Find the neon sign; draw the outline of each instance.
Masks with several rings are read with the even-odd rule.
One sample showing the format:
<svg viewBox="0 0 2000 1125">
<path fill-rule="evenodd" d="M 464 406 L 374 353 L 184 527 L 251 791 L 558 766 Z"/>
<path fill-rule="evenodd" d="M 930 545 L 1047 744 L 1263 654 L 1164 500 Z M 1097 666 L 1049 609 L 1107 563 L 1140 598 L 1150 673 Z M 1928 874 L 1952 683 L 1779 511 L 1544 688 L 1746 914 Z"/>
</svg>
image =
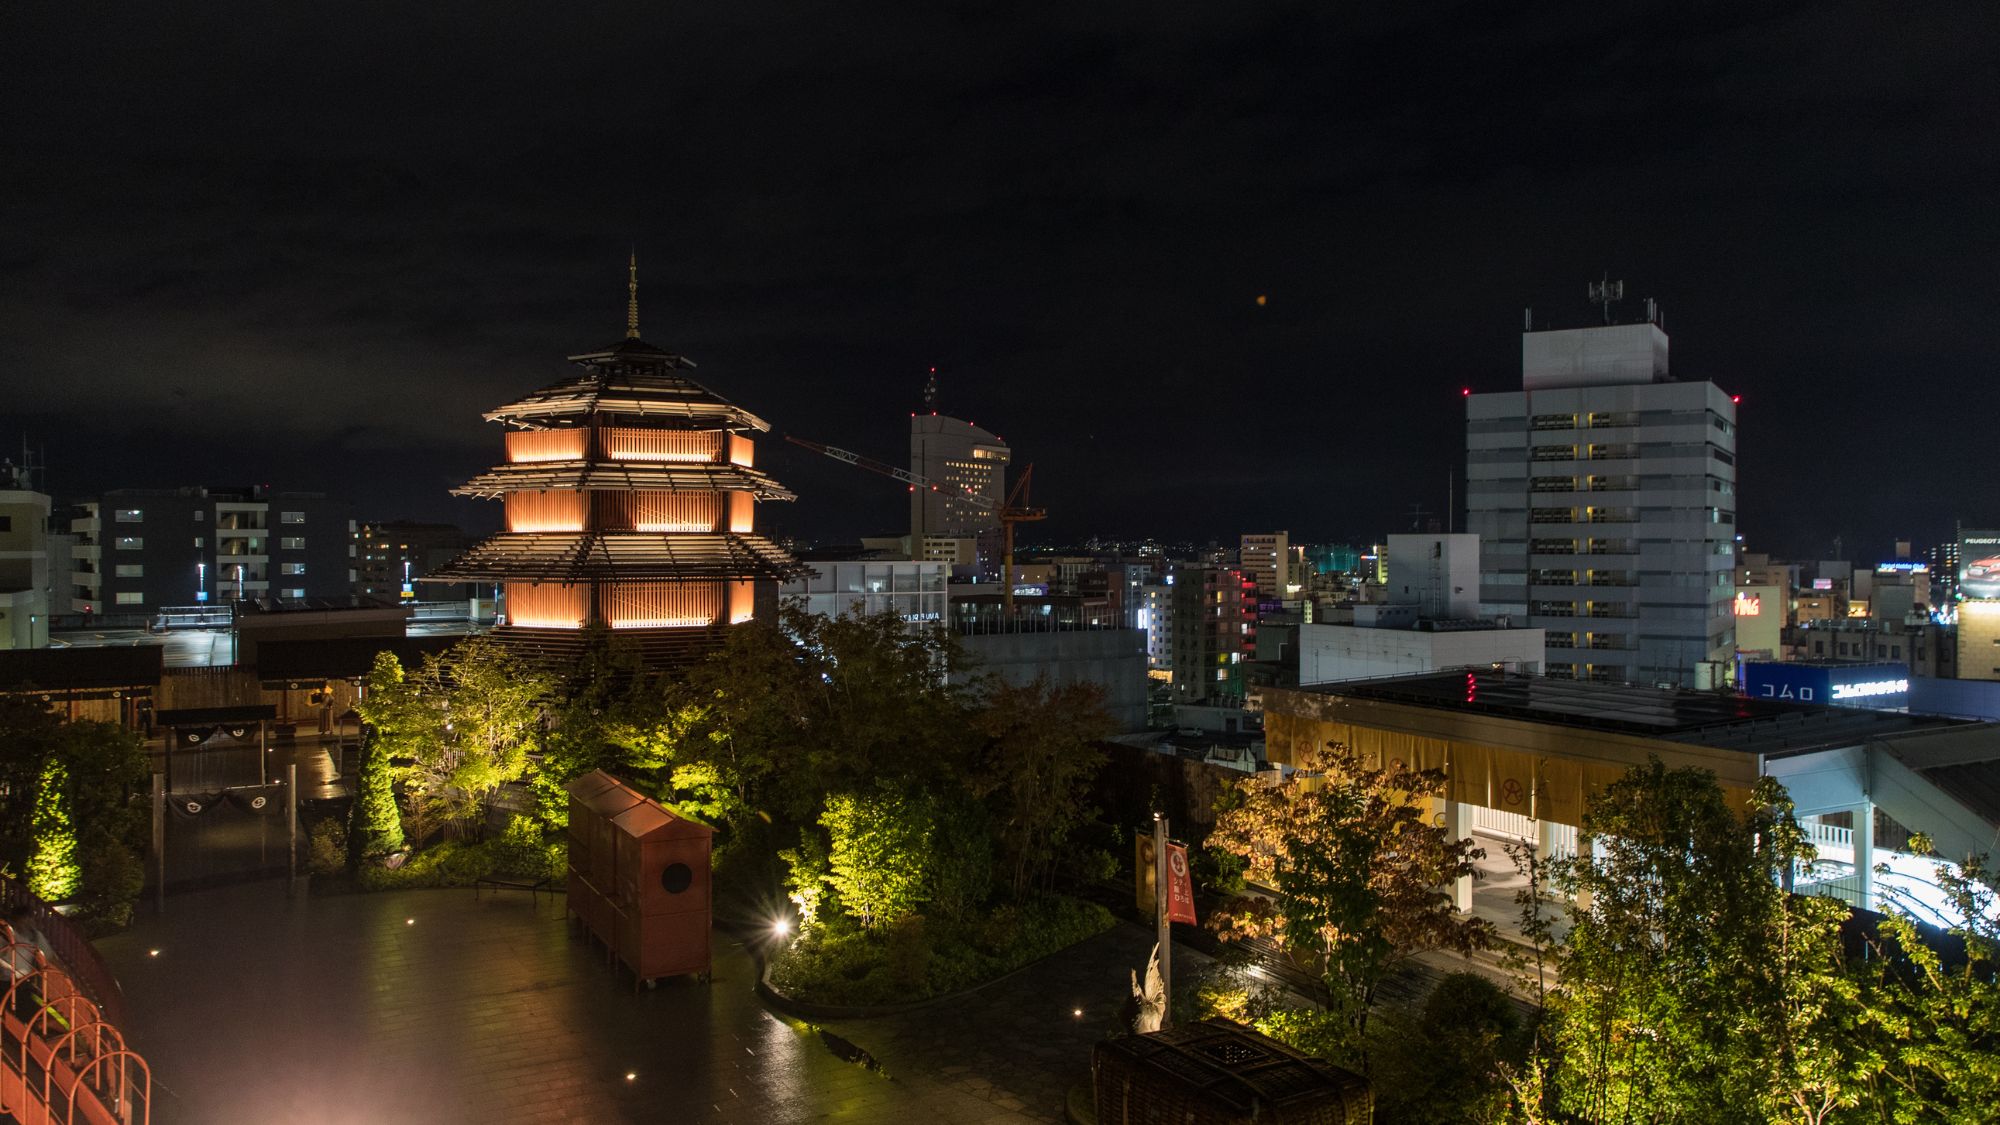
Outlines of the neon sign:
<svg viewBox="0 0 2000 1125">
<path fill-rule="evenodd" d="M 1908 679 L 1896 679 L 1849 684 L 1833 684 L 1831 688 L 1832 699 L 1837 700 L 1873 697 L 1906 693 L 1909 689 Z"/>
<path fill-rule="evenodd" d="M 1761 616 L 1761 595 L 1739 593 L 1735 596 L 1734 607 L 1735 616 Z"/>
</svg>

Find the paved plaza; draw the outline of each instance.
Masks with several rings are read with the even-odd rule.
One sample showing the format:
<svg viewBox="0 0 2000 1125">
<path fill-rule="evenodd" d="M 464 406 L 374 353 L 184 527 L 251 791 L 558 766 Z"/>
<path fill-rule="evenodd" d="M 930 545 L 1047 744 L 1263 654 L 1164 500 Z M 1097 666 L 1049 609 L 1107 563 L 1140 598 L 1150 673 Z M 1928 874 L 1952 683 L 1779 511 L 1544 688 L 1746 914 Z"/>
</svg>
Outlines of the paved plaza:
<svg viewBox="0 0 2000 1125">
<path fill-rule="evenodd" d="M 728 931 L 716 930 L 713 982 L 672 980 L 635 994 L 629 978 L 605 965 L 601 948 L 569 932 L 559 897 L 451 889 L 286 898 L 281 879 L 173 895 L 164 917 L 143 915 L 131 931 L 98 943 L 125 988 L 133 1042 L 154 1067 L 157 1119 L 167 1125 L 219 1122 L 361 1123 L 554 1121 L 653 1122 L 948 1121 L 954 1123 L 1060 1121 L 1066 1091 L 1087 1077 L 1090 1046 L 1115 1026 L 1133 968 L 1141 968 L 1152 944 L 1151 930 L 1129 922 L 972 995 L 890 1016 L 827 1020 L 821 1029 L 769 1012 L 753 992 L 755 960 Z M 1491 839 L 1475 899 L 1475 910 L 1508 928 L 1513 875 Z M 1438 973 L 1469 967 L 1499 976 L 1491 956 L 1473 964 L 1444 955 L 1424 959 L 1390 1002 L 1415 1000 Z M 1177 943 L 1176 971 L 1195 972 L 1207 958 Z M 843 1058 L 849 1043 L 872 1059 L 873 1069 Z"/>
<path fill-rule="evenodd" d="M 815 1029 L 768 1013 L 753 993 L 754 961 L 725 931 L 717 931 L 713 982 L 668 981 L 640 994 L 603 962 L 601 949 L 569 934 L 558 898 L 435 890 L 286 899 L 281 881 L 173 895 L 165 918 L 143 917 L 131 931 L 99 943 L 126 991 L 132 1040 L 154 1068 L 158 1121 L 347 1123 L 544 1121 L 647 1122 L 949 1121 L 955 1124 L 1060 1120 L 1063 1090 L 1086 1073 L 1089 1046 L 1110 1025 L 1127 969 L 1151 947 L 1143 929 L 1123 924 L 1033 978 L 1013 978 L 968 1002 L 884 1018 L 835 1022 L 826 1029 L 876 1057 L 879 1071 L 842 1060 Z"/>
</svg>

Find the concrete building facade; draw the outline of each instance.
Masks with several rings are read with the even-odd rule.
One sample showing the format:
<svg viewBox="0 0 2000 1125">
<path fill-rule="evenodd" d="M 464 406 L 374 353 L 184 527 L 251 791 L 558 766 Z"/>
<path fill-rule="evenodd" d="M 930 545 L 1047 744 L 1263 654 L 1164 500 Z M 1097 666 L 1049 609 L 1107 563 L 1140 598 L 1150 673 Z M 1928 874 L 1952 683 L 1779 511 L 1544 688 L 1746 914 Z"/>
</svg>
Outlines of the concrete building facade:
<svg viewBox="0 0 2000 1125">
<path fill-rule="evenodd" d="M 46 530 L 52 503 L 47 495 L 23 487 L 25 480 L 0 477 L 0 649 L 27 649 L 47 647 L 52 597 L 52 582 Z"/>
<path fill-rule="evenodd" d="M 1733 657 L 1734 538 L 1736 533 L 1736 408 L 1731 396 L 1711 382 L 1674 382 L 1668 377 L 1666 333 L 1651 322 L 1559 331 L 1528 331 L 1524 335 L 1522 390 L 1467 396 L 1467 523 L 1482 541 L 1481 598 L 1483 609 L 1547 631 L 1549 649 L 1570 648 L 1574 659 L 1548 661 L 1549 675 L 1649 685 L 1705 686 Z"/>
<path fill-rule="evenodd" d="M 1183 565 L 1173 570 L 1171 647 L 1173 699 L 1179 705 L 1206 701 L 1239 703 L 1245 697 L 1244 664 L 1255 653 L 1258 591 L 1254 582 L 1238 567 Z"/>
<path fill-rule="evenodd" d="M 118 489 L 84 503 L 70 530 L 78 537 L 69 612 L 89 614 L 151 614 L 167 607 L 218 606 L 240 601 L 347 600 L 352 584 L 350 549 L 354 528 L 345 503 L 320 493 L 274 491 L 264 486 L 236 488 Z"/>
<path fill-rule="evenodd" d="M 404 521 L 358 523 L 353 539 L 354 593 L 372 600 L 407 601 L 470 596 L 471 588 L 434 587 L 427 589 L 416 585 L 417 580 L 442 567 L 461 554 L 470 541 L 462 530 L 454 525 Z"/>
<path fill-rule="evenodd" d="M 1544 632 L 1539 629 L 1486 628 L 1438 630 L 1306 624 L 1298 626 L 1298 683 L 1302 686 L 1475 667 L 1527 674 L 1539 673 L 1544 659 Z"/>
<path fill-rule="evenodd" d="M 1292 582 L 1291 569 L 1292 552 L 1287 530 L 1272 533 L 1246 534 L 1240 537 L 1239 564 L 1247 577 L 1255 582 L 1260 597 L 1267 600 L 1284 599 Z"/>
<path fill-rule="evenodd" d="M 963 420 L 938 414 L 915 414 L 910 421 L 910 472 L 940 485 L 936 490 L 917 488 L 910 493 L 911 539 L 916 544 L 930 538 L 976 538 L 983 532 L 1000 527 L 998 502 L 1005 499 L 1005 471 L 1011 455 L 1008 447 L 999 437 Z M 974 497 L 986 497 L 990 504 Z"/>
<path fill-rule="evenodd" d="M 1478 618 L 1481 562 L 1479 536 L 1471 533 L 1446 534 L 1393 534 L 1388 537 L 1386 594 L 1391 604 L 1417 605 L 1420 617 L 1437 620 L 1469 620 Z"/>
<path fill-rule="evenodd" d="M 948 563 L 933 561 L 816 560 L 808 557 L 800 560 L 805 572 L 788 580 L 780 586 L 781 598 L 803 598 L 808 612 L 830 617 L 856 614 L 871 615 L 893 611 L 912 625 L 940 625 L 946 620 Z"/>
</svg>

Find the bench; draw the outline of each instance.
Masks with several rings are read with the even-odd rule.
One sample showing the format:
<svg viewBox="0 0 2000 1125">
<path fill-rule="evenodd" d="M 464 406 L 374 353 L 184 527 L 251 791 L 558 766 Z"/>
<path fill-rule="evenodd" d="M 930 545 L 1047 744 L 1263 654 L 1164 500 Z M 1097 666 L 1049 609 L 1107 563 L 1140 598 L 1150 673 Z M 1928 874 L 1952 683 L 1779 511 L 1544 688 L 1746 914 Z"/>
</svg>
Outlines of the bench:
<svg viewBox="0 0 2000 1125">
<path fill-rule="evenodd" d="M 475 900 L 483 888 L 491 887 L 497 891 L 509 889 L 526 890 L 534 896 L 535 904 L 539 907 L 539 895 L 544 889 L 553 894 L 552 880 L 546 876 L 498 872 L 475 879 Z"/>
</svg>

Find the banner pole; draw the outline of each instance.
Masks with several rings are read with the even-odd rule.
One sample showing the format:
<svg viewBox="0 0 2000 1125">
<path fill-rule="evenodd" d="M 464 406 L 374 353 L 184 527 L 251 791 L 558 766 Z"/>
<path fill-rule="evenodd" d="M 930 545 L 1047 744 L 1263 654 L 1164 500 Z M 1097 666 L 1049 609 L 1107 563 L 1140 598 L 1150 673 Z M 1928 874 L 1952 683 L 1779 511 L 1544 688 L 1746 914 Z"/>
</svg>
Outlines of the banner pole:
<svg viewBox="0 0 2000 1125">
<path fill-rule="evenodd" d="M 1162 987 L 1162 1003 L 1161 1030 L 1170 1028 L 1172 986 L 1171 981 L 1171 923 L 1169 909 L 1171 890 L 1167 840 L 1168 822 L 1163 814 L 1157 811 L 1154 815 L 1155 859 L 1156 876 L 1155 895 L 1159 969 Z"/>
</svg>

